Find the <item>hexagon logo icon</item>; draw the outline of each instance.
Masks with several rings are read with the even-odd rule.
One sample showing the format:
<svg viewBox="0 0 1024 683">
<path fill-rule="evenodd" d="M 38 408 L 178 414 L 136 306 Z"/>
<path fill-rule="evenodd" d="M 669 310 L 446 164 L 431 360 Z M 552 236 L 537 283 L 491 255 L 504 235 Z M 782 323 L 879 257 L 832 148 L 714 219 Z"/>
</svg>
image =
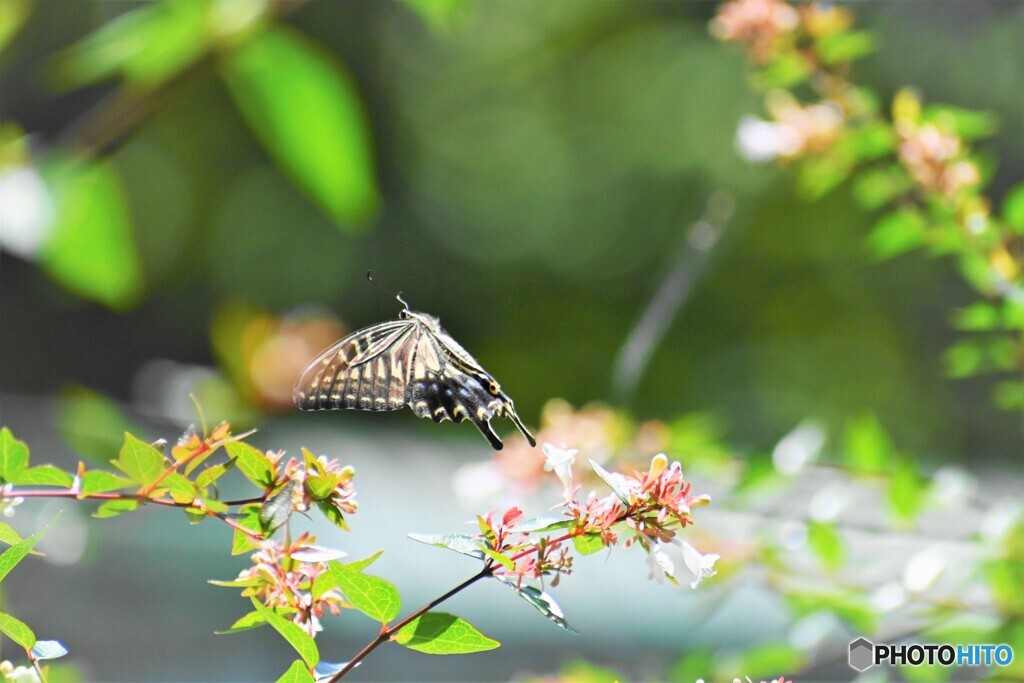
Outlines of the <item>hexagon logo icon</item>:
<svg viewBox="0 0 1024 683">
<path fill-rule="evenodd" d="M 848 662 L 851 667 L 856 670 L 862 672 L 874 665 L 873 656 L 874 644 L 862 637 L 852 641 L 849 645 L 849 657 Z"/>
</svg>

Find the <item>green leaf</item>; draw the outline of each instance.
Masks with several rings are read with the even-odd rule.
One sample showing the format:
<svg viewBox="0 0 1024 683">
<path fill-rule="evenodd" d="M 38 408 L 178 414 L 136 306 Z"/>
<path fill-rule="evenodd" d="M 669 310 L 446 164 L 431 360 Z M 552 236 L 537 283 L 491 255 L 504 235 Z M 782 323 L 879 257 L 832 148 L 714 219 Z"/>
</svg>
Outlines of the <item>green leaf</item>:
<svg viewBox="0 0 1024 683">
<path fill-rule="evenodd" d="M 133 238 L 127 204 L 119 179 L 110 163 L 102 161 L 74 162 L 43 169 L 56 205 L 56 217 L 50 235 L 38 254 L 43 266 L 54 279 L 73 292 L 117 311 L 129 309 L 139 300 L 143 289 L 142 273 Z"/>
<path fill-rule="evenodd" d="M 972 140 L 990 136 L 998 130 L 998 119 L 992 114 L 988 112 L 976 111 L 945 105 L 933 105 L 925 108 L 923 114 L 923 121 L 951 130 L 964 140 Z"/>
<path fill-rule="evenodd" d="M 203 490 L 215 482 L 233 467 L 236 461 L 230 460 L 228 461 L 205 469 L 196 477 L 195 484 L 198 489 Z"/>
<path fill-rule="evenodd" d="M 329 582 L 340 589 L 348 601 L 359 610 L 371 618 L 382 623 L 387 623 L 396 617 L 401 607 L 401 601 L 397 589 L 390 583 L 378 577 L 365 575 L 336 561 L 331 561 L 327 572 L 330 576 Z"/>
<path fill-rule="evenodd" d="M 437 30 L 444 30 L 452 28 L 460 18 L 464 17 L 471 0 L 403 0 L 404 4 L 408 6 L 418 13 L 423 20 Z"/>
<path fill-rule="evenodd" d="M 451 614 L 430 612 L 422 615 L 400 629 L 394 636 L 395 642 L 414 650 L 428 654 L 442 655 L 475 653 L 494 649 L 500 646 L 499 642 L 486 637 L 467 622 Z"/>
<path fill-rule="evenodd" d="M 106 464 L 117 455 L 121 442 L 120 436 L 126 432 L 141 433 L 139 429 L 127 419 L 114 401 L 99 393 L 80 386 L 71 386 L 62 390 L 57 400 L 57 426 L 61 436 L 74 451 L 92 462 Z"/>
<path fill-rule="evenodd" d="M 534 518 L 520 522 L 515 527 L 515 532 L 526 533 L 540 533 L 569 528 L 575 523 L 575 521 L 564 517 L 551 515 Z"/>
<path fill-rule="evenodd" d="M 477 540 L 473 536 L 460 534 L 429 535 L 425 534 L 409 533 L 408 537 L 416 541 L 430 545 L 446 548 L 465 555 L 479 559 L 483 559 L 484 555 Z"/>
<path fill-rule="evenodd" d="M 812 551 L 826 569 L 834 571 L 842 567 L 846 558 L 846 545 L 835 524 L 811 521 L 808 526 L 808 542 Z"/>
<path fill-rule="evenodd" d="M 572 537 L 572 541 L 575 549 L 583 556 L 592 554 L 601 551 L 605 547 L 599 533 L 586 533 L 588 534 L 577 535 Z"/>
<path fill-rule="evenodd" d="M 998 307 L 988 302 L 980 301 L 967 307 L 955 310 L 953 323 L 957 329 L 964 331 L 987 331 L 995 329 L 1000 326 L 1001 316 Z"/>
<path fill-rule="evenodd" d="M 870 252 L 876 259 L 884 260 L 906 252 L 924 245 L 927 237 L 925 219 L 917 209 L 909 208 L 900 208 L 880 218 L 875 224 L 867 239 L 867 245 Z"/>
<path fill-rule="evenodd" d="M 254 532 L 259 533 L 265 533 L 260 520 L 261 505 L 257 504 L 248 504 L 239 510 L 238 516 L 235 521 L 241 526 Z M 231 555 L 237 555 L 258 548 L 256 541 L 250 536 L 239 530 L 235 530 L 233 540 Z"/>
<path fill-rule="evenodd" d="M 63 644 L 55 640 L 39 640 L 32 648 L 32 655 L 38 660 L 47 660 L 60 658 L 68 654 L 68 651 Z"/>
<path fill-rule="evenodd" d="M 14 438 L 10 428 L 4 427 L 0 430 L 0 480 L 5 482 L 16 473 L 27 468 L 29 460 L 29 451 L 25 443 Z"/>
<path fill-rule="evenodd" d="M 510 570 L 514 570 L 515 566 L 512 560 L 504 555 L 489 548 L 483 547 L 482 551 L 485 555 L 506 568 Z"/>
<path fill-rule="evenodd" d="M 846 463 L 857 473 L 876 474 L 887 470 L 894 457 L 894 451 L 890 438 L 874 414 L 865 413 L 847 421 L 844 450 Z"/>
<path fill-rule="evenodd" d="M 878 616 L 864 593 L 850 590 L 830 591 L 790 591 L 785 597 L 795 611 L 801 616 L 820 610 L 829 610 L 849 624 L 855 632 L 867 633 L 874 632 Z"/>
<path fill-rule="evenodd" d="M 321 501 L 329 498 L 337 487 L 342 482 L 344 477 L 341 473 L 333 473 L 326 476 L 313 475 L 307 477 L 305 485 L 307 491 L 312 499 L 316 501 Z"/>
<path fill-rule="evenodd" d="M 97 518 L 109 518 L 138 509 L 142 504 L 140 501 L 131 499 L 122 499 L 120 500 L 113 500 L 107 501 L 100 505 L 93 516 Z"/>
<path fill-rule="evenodd" d="M 93 470 L 85 472 L 81 479 L 81 495 L 85 496 L 90 494 L 106 492 L 125 488 L 134 487 L 134 482 L 131 480 L 108 471 L 100 470 Z"/>
<path fill-rule="evenodd" d="M 568 683 L 619 683 L 626 680 L 621 674 L 611 669 L 605 668 L 584 660 L 572 660 L 562 665 L 559 670 L 557 678 L 551 679 Z"/>
<path fill-rule="evenodd" d="M 171 0 L 167 2 L 147 5 L 124 14 L 109 22 L 64 52 L 58 65 L 58 76 L 65 85 L 78 86 L 106 79 L 119 74 L 137 85 L 154 86 L 176 74 L 200 56 L 211 37 L 209 4 L 192 0 Z"/>
<path fill-rule="evenodd" d="M 817 44 L 817 53 L 824 63 L 829 65 L 856 60 L 873 52 L 876 46 L 876 42 L 872 34 L 867 31 L 842 31 L 823 37 Z"/>
<path fill-rule="evenodd" d="M 343 563 L 342 566 L 349 570 L 356 571 L 361 571 L 373 563 L 383 554 L 384 550 L 380 550 L 372 555 L 362 559 L 347 563 Z"/>
<path fill-rule="evenodd" d="M 1011 380 L 1007 380 L 998 383 L 993 392 L 993 400 L 996 405 L 1002 409 L 1009 410 L 1024 408 L 1024 382 Z"/>
<path fill-rule="evenodd" d="M 28 18 L 34 5 L 34 0 L 2 0 L 0 4 L 0 51 L 2 51 L 15 36 Z"/>
<path fill-rule="evenodd" d="M 17 485 L 37 485 L 56 486 L 66 488 L 71 487 L 74 481 L 73 476 L 52 465 L 41 465 L 22 470 L 12 475 L 7 481 Z"/>
<path fill-rule="evenodd" d="M 257 487 L 265 489 L 275 485 L 275 474 L 274 469 L 267 455 L 263 452 L 241 441 L 227 443 L 226 450 L 241 472 Z"/>
<path fill-rule="evenodd" d="M 250 599 L 259 614 L 296 650 L 308 667 L 315 667 L 319 662 L 319 653 L 316 643 L 308 633 L 292 621 L 284 618 L 265 606 L 255 598 Z"/>
<path fill-rule="evenodd" d="M 315 683 L 315 680 L 308 667 L 300 660 L 296 660 L 282 676 L 277 679 L 276 683 Z"/>
<path fill-rule="evenodd" d="M 836 146 L 819 156 L 807 157 L 799 167 L 796 179 L 796 189 L 802 197 L 811 201 L 819 199 L 837 187 L 848 178 L 855 166 L 855 160 L 849 150 Z"/>
<path fill-rule="evenodd" d="M 733 493 L 748 495 L 770 489 L 783 479 L 774 464 L 770 453 L 757 452 L 749 456 L 744 463 L 740 479 L 735 488 Z"/>
<path fill-rule="evenodd" d="M 167 464 L 163 455 L 154 447 L 141 441 L 131 434 L 126 432 L 124 442 L 117 459 L 113 461 L 113 464 L 135 482 L 145 487 L 155 483 L 163 473 Z"/>
<path fill-rule="evenodd" d="M 742 654 L 736 669 L 752 679 L 759 679 L 770 678 L 782 672 L 790 672 L 799 671 L 804 667 L 807 658 L 805 654 L 793 646 L 782 643 L 760 645 L 748 650 Z"/>
<path fill-rule="evenodd" d="M 768 66 L 753 74 L 752 78 L 757 88 L 762 90 L 781 89 L 787 89 L 804 81 L 813 71 L 813 66 L 805 57 L 795 50 L 791 50 L 782 54 L 774 59 Z"/>
<path fill-rule="evenodd" d="M 1005 614 L 1019 614 L 1024 613 L 1024 592 L 1020 588 L 1024 583 L 1024 561 L 1009 557 L 1005 557 L 983 563 L 983 573 L 993 602 L 1000 611 Z"/>
<path fill-rule="evenodd" d="M 340 226 L 351 230 L 351 225 L 365 220 L 376 210 L 378 195 L 369 132 L 359 96 L 348 75 L 329 53 L 297 32 L 279 27 L 265 32 L 228 55 L 222 73 L 237 107 L 259 140 L 282 167 Z"/>
<path fill-rule="evenodd" d="M 847 143 L 854 159 L 861 161 L 872 160 L 890 155 L 896 149 L 897 136 L 891 124 L 883 121 L 875 121 L 850 132 Z M 894 165 L 894 168 L 903 168 L 898 165 Z"/>
<path fill-rule="evenodd" d="M 292 513 L 293 493 L 298 485 L 293 481 L 289 481 L 283 486 L 261 506 L 259 514 L 259 523 L 266 533 L 271 533 L 289 520 Z"/>
<path fill-rule="evenodd" d="M 9 525 L 0 521 L 0 542 L 10 545 L 14 545 L 21 542 L 24 539 Z"/>
<path fill-rule="evenodd" d="M 913 181 L 903 168 L 897 164 L 889 167 L 867 170 L 857 176 L 852 187 L 853 194 L 858 203 L 866 209 L 875 210 L 909 192 L 913 185 Z"/>
<path fill-rule="evenodd" d="M 216 631 L 215 634 L 231 634 L 254 629 L 266 625 L 267 621 L 263 615 L 257 611 L 253 611 L 244 615 L 233 623 L 228 629 L 221 631 Z M 210 582 L 216 585 L 227 585 L 232 584 L 233 588 L 233 582 Z"/>
<path fill-rule="evenodd" d="M 1003 200 L 1002 207 L 1002 213 L 1005 220 L 1017 234 L 1024 234 L 1024 182 L 1017 184 L 1008 191 Z"/>
<path fill-rule="evenodd" d="M 24 623 L 11 615 L 0 612 L 0 632 L 2 632 L 23 648 L 30 651 L 36 644 L 36 637 L 32 630 Z"/>
<path fill-rule="evenodd" d="M 0 555 L 0 584 L 6 575 L 30 553 L 38 542 L 49 530 L 54 524 L 59 516 L 59 512 L 56 518 L 50 521 L 44 528 L 27 538 L 15 544 L 10 547 Z"/>
<path fill-rule="evenodd" d="M 690 652 L 670 668 L 667 679 L 672 683 L 691 683 L 697 679 L 714 680 L 715 665 L 716 657 L 711 651 L 701 649 Z"/>
<path fill-rule="evenodd" d="M 518 596 L 525 600 L 544 615 L 550 621 L 561 628 L 572 632 L 576 632 L 566 623 L 562 610 L 550 595 L 533 586 L 527 585 L 516 585 L 515 581 L 506 580 L 499 576 L 494 577 L 515 592 Z"/>
<path fill-rule="evenodd" d="M 330 521 L 341 529 L 346 531 L 350 530 L 345 520 L 343 512 L 338 505 L 328 500 L 313 501 L 315 504 L 328 519 Z"/>
</svg>

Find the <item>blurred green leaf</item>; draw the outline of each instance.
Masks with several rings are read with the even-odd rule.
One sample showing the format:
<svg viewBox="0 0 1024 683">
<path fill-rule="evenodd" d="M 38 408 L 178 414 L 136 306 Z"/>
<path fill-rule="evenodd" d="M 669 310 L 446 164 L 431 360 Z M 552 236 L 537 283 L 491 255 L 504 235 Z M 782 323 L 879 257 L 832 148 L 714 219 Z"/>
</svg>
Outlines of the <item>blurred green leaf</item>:
<svg viewBox="0 0 1024 683">
<path fill-rule="evenodd" d="M 315 680 L 308 667 L 300 660 L 296 660 L 282 676 L 277 679 L 276 683 L 315 683 Z"/>
<path fill-rule="evenodd" d="M 50 521 L 44 528 L 25 539 L 12 545 L 0 555 L 0 583 L 2 583 L 7 574 L 15 567 L 31 552 L 42 537 L 47 533 L 57 520 L 59 513 L 56 518 Z"/>
<path fill-rule="evenodd" d="M 201 55 L 209 38 L 208 24 L 211 4 L 203 0 L 170 0 L 165 2 L 152 3 L 121 15 L 63 52 L 59 57 L 57 74 L 63 84 L 74 87 L 106 79 L 119 74 L 132 83 L 143 86 L 153 86 L 173 76 Z"/>
<path fill-rule="evenodd" d="M 987 331 L 997 328 L 1000 324 L 1001 317 L 999 309 L 995 304 L 984 301 L 980 301 L 954 312 L 954 325 L 959 329 L 965 331 Z"/>
<path fill-rule="evenodd" d="M 143 504 L 140 501 L 132 499 L 109 500 L 101 504 L 93 516 L 97 518 L 108 518 L 117 516 L 124 513 L 136 510 Z"/>
<path fill-rule="evenodd" d="M 801 196 L 809 200 L 819 199 L 838 186 L 847 178 L 854 169 L 855 161 L 847 148 L 837 145 L 820 155 L 806 158 L 799 168 L 796 180 L 797 189 Z"/>
<path fill-rule="evenodd" d="M 905 459 L 896 466 L 889 483 L 887 498 L 889 508 L 893 515 L 901 522 L 907 523 L 916 520 L 924 503 L 925 483 L 912 462 Z"/>
<path fill-rule="evenodd" d="M 1024 408 L 1024 381 L 1014 380 L 1006 380 L 997 384 L 994 390 L 993 399 L 996 405 L 1002 409 L 1007 410 L 1011 410 Z"/>
<path fill-rule="evenodd" d="M 153 484 L 163 473 L 167 465 L 164 456 L 154 447 L 141 441 L 130 433 L 126 432 L 124 436 L 124 441 L 118 457 L 113 463 L 117 467 L 129 477 L 143 487 Z"/>
<path fill-rule="evenodd" d="M 876 42 L 872 34 L 867 31 L 841 31 L 824 37 L 816 43 L 817 53 L 825 64 L 834 64 L 856 60 L 869 54 L 875 50 Z"/>
<path fill-rule="evenodd" d="M 866 209 L 875 210 L 905 194 L 912 188 L 913 184 L 912 180 L 901 165 L 895 164 L 889 167 L 867 170 L 857 176 L 852 185 L 852 190 L 855 198 L 860 205 Z"/>
<path fill-rule="evenodd" d="M 888 470 L 894 457 L 894 450 L 889 436 L 875 415 L 871 413 L 865 413 L 850 419 L 846 423 L 844 452 L 846 464 L 856 472 L 871 473 L 880 473 Z"/>
<path fill-rule="evenodd" d="M 121 442 L 120 436 L 126 432 L 142 433 L 141 429 L 129 421 L 114 401 L 104 395 L 81 386 L 74 385 L 62 389 L 57 400 L 57 426 L 61 436 L 75 452 L 93 462 L 106 464 L 117 455 Z"/>
<path fill-rule="evenodd" d="M 275 484 L 275 476 L 274 469 L 265 453 L 241 441 L 235 441 L 226 444 L 226 450 L 241 472 L 257 487 L 265 489 Z"/>
<path fill-rule="evenodd" d="M 0 480 L 6 482 L 17 473 L 27 468 L 29 460 L 29 450 L 25 443 L 16 439 L 9 428 L 4 427 L 0 429 Z"/>
<path fill-rule="evenodd" d="M 1016 368 L 1021 348 L 1014 338 L 1006 336 L 982 338 L 959 341 L 947 351 L 945 358 L 948 374 L 956 378 L 963 378 L 987 372 L 1005 372 Z"/>
<path fill-rule="evenodd" d="M 834 571 L 842 567 L 846 559 L 846 545 L 835 524 L 812 521 L 808 525 L 808 542 L 812 551 L 826 569 Z M 782 670 L 788 670 L 785 666 Z"/>
<path fill-rule="evenodd" d="M 667 677 L 668 683 L 692 683 L 699 679 L 714 680 L 715 664 L 715 657 L 713 653 L 707 650 L 699 649 L 688 654 L 670 667 Z"/>
<path fill-rule="evenodd" d="M 2 51 L 15 36 L 28 18 L 35 4 L 35 0 L 0 0 L 0 51 Z"/>
<path fill-rule="evenodd" d="M 450 29 L 460 19 L 465 16 L 467 8 L 471 5 L 469 0 L 402 0 L 402 2 L 418 14 L 428 24 L 434 29 L 443 30 Z"/>
<path fill-rule="evenodd" d="M 41 465 L 21 470 L 13 474 L 8 478 L 9 482 L 19 485 L 36 485 L 57 486 L 67 488 L 73 484 L 73 477 L 69 474 L 52 465 Z"/>
<path fill-rule="evenodd" d="M 599 533 L 589 533 L 571 537 L 575 549 L 582 555 L 589 555 L 600 551 L 605 547 Z"/>
<path fill-rule="evenodd" d="M 23 648 L 29 650 L 33 648 L 36 643 L 36 637 L 32 630 L 23 622 L 11 615 L 6 613 L 0 612 L 0 632 L 2 632 Z"/>
<path fill-rule="evenodd" d="M 584 660 L 575 660 L 564 663 L 559 670 L 557 680 L 561 683 L 624 683 L 627 679 L 617 672 L 611 669 L 605 668 Z"/>
<path fill-rule="evenodd" d="M 2 522 L 0 522 L 0 543 L 4 543 L 8 545 L 14 545 L 22 541 L 23 539 L 10 525 Z"/>
<path fill-rule="evenodd" d="M 265 606 L 257 599 L 251 598 L 252 603 L 259 614 L 296 650 L 308 667 L 315 667 L 319 662 L 319 653 L 316 643 L 310 635 L 294 622 L 281 616 L 271 609 Z"/>
<path fill-rule="evenodd" d="M 328 567 L 329 583 L 341 590 L 347 600 L 360 611 L 371 618 L 384 624 L 389 622 L 396 617 L 401 607 L 401 601 L 397 589 L 390 583 L 378 577 L 366 575 L 336 561 L 330 561 Z M 324 585 L 319 590 L 327 590 Z"/>
<path fill-rule="evenodd" d="M 787 592 L 785 596 L 790 605 L 798 614 L 803 615 L 824 609 L 829 610 L 849 624 L 854 631 L 861 633 L 872 633 L 875 629 L 878 616 L 864 593 L 856 591 L 839 589 L 834 591 L 811 591 L 795 590 Z"/>
<path fill-rule="evenodd" d="M 227 56 L 222 73 L 237 106 L 256 136 L 288 174 L 344 229 L 352 230 L 355 224 L 366 220 L 376 209 L 378 197 L 370 136 L 359 96 L 349 76 L 330 54 L 298 33 L 279 26 L 249 41 Z"/>
<path fill-rule="evenodd" d="M 947 128 L 953 131 L 964 140 L 969 140 L 986 137 L 995 133 L 998 128 L 998 119 L 992 114 L 988 112 L 974 111 L 962 108 L 945 105 L 933 105 L 923 108 L 923 121 L 935 124 L 943 128 Z"/>
<path fill-rule="evenodd" d="M 813 67 L 807 59 L 799 52 L 793 50 L 784 53 L 775 58 L 768 66 L 752 74 L 751 78 L 757 88 L 762 90 L 781 89 L 788 89 L 804 81 L 813 71 Z"/>
<path fill-rule="evenodd" d="M 778 484 L 782 479 L 774 465 L 770 455 L 762 452 L 757 452 L 750 455 L 743 464 L 742 472 L 734 490 L 734 493 L 747 495 L 770 488 Z"/>
<path fill-rule="evenodd" d="M 889 155 L 895 150 L 897 138 L 895 131 L 889 123 L 882 121 L 874 121 L 851 131 L 845 143 L 849 148 L 854 158 L 860 161 L 874 160 Z"/>
<path fill-rule="evenodd" d="M 402 627 L 394 637 L 394 641 L 410 649 L 425 653 L 438 655 L 465 654 L 490 650 L 500 647 L 500 643 L 485 636 L 467 622 L 451 614 L 428 612 Z"/>
<path fill-rule="evenodd" d="M 134 487 L 134 482 L 131 480 L 113 473 L 101 470 L 92 470 L 87 472 L 82 476 L 81 483 L 81 492 L 82 496 L 90 494 L 106 492 L 125 488 Z"/>
<path fill-rule="evenodd" d="M 986 562 L 983 566 L 983 573 L 994 603 L 1002 614 L 1024 614 L 1024 591 L 1020 590 L 1024 583 L 1024 562 L 1016 558 L 1006 557 Z"/>
<path fill-rule="evenodd" d="M 576 632 L 568 624 L 560 607 L 550 595 L 536 587 L 524 584 L 518 586 L 514 580 L 506 580 L 499 575 L 494 577 L 515 592 L 518 596 L 526 601 L 557 626 L 571 632 Z"/>
<path fill-rule="evenodd" d="M 802 669 L 807 659 L 805 654 L 793 646 L 782 643 L 773 643 L 753 647 L 741 655 L 736 667 L 736 671 L 732 676 L 748 676 L 753 679 L 771 678 L 785 672 L 794 672 Z"/>
<path fill-rule="evenodd" d="M 110 163 L 102 161 L 88 162 L 54 164 L 42 169 L 56 204 L 56 217 L 51 232 L 39 252 L 42 265 L 52 277 L 73 292 L 119 311 L 125 310 L 137 302 L 143 291 L 142 271 L 135 248 L 127 205 L 119 179 Z"/>
<path fill-rule="evenodd" d="M 1003 201 L 1002 208 L 1002 213 L 1004 218 L 1014 231 L 1018 234 L 1024 234 L 1024 182 L 1017 184 L 1008 191 Z"/>
<path fill-rule="evenodd" d="M 874 257 L 881 260 L 887 259 L 924 245 L 926 241 L 926 220 L 918 210 L 910 208 L 901 208 L 885 215 L 877 221 L 867 239 L 867 246 Z"/>
</svg>

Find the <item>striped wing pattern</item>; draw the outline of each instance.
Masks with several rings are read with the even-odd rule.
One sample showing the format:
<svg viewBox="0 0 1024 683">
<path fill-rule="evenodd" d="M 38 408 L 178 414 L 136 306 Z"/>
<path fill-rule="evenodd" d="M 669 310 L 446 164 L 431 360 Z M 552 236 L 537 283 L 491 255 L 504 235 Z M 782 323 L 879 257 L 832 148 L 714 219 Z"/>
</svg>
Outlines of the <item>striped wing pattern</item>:
<svg viewBox="0 0 1024 683">
<path fill-rule="evenodd" d="M 449 419 L 455 422 L 470 420 L 496 450 L 504 446 L 489 422 L 496 416 L 508 416 L 533 446 L 536 442 L 516 413 L 511 399 L 469 353 L 441 328 L 437 318 L 405 309 L 402 320 L 382 323 L 360 330 L 327 349 L 309 364 L 297 381 L 293 397 L 296 404 L 301 410 L 354 409 L 376 411 L 396 410 L 408 404 L 417 416 L 440 422 Z"/>
</svg>

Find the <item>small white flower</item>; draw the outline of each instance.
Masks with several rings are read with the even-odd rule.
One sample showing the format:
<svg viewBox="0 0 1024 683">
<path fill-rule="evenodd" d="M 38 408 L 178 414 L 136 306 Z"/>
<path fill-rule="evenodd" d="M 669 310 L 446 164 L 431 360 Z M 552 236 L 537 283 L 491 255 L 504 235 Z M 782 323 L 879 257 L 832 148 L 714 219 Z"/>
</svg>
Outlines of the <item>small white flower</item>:
<svg viewBox="0 0 1024 683">
<path fill-rule="evenodd" d="M 570 490 L 572 483 L 572 466 L 574 462 L 575 455 L 579 452 L 578 449 L 559 448 L 549 443 L 543 443 L 542 448 L 546 460 L 544 467 L 545 471 L 554 471 L 566 490 Z"/>
<path fill-rule="evenodd" d="M 0 665 L 0 673 L 3 677 L 2 681 L 13 683 L 40 683 L 40 679 L 37 673 L 33 668 L 22 666 L 14 667 L 10 662 L 5 660 Z"/>
<path fill-rule="evenodd" d="M 695 578 L 690 584 L 692 589 L 696 589 L 703 579 L 708 578 L 715 575 L 714 564 L 721 557 L 717 554 L 703 555 L 690 544 L 676 537 L 669 544 L 661 543 L 651 549 L 648 559 L 648 565 L 651 570 L 651 578 L 660 584 L 664 576 L 677 580 L 676 571 L 681 563 Z M 661 571 L 656 573 L 655 568 Z"/>
</svg>

